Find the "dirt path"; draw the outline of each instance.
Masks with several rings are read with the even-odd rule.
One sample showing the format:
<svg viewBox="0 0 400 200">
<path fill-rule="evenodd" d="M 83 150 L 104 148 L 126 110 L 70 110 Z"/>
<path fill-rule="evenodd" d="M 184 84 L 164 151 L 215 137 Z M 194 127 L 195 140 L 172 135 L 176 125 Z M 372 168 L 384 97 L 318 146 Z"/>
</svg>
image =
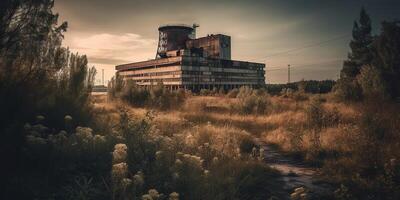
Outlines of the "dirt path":
<svg viewBox="0 0 400 200">
<path fill-rule="evenodd" d="M 297 188 L 304 187 L 308 191 L 307 194 L 310 197 L 318 198 L 326 195 L 331 192 L 332 188 L 328 185 L 320 182 L 315 182 L 315 178 L 317 175 L 317 170 L 291 158 L 282 154 L 272 145 L 257 140 L 257 142 L 264 151 L 264 159 L 267 164 L 271 167 L 280 171 L 282 175 L 282 179 L 285 184 L 284 189 L 287 195 L 286 198 L 290 200 L 290 194 Z"/>
</svg>

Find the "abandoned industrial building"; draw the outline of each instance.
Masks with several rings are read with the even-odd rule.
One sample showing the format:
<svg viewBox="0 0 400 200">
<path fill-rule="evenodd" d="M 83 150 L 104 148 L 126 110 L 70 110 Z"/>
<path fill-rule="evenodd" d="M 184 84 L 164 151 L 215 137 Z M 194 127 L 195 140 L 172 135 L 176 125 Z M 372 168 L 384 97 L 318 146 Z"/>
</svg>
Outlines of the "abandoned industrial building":
<svg viewBox="0 0 400 200">
<path fill-rule="evenodd" d="M 265 83 L 265 64 L 259 63 L 231 60 L 231 40 L 230 36 L 219 34 L 196 38 L 196 28 L 199 26 L 195 24 L 192 26 L 176 24 L 174 25 L 159 26 L 159 39 L 157 51 L 155 59 L 146 61 L 126 64 L 116 66 L 117 74 L 125 80 L 133 80 L 137 85 L 149 87 L 161 83 L 166 87 L 172 89 L 182 88 L 197 91 L 204 89 L 222 88 L 226 90 L 243 86 L 247 86 L 255 88 L 262 87 Z"/>
</svg>

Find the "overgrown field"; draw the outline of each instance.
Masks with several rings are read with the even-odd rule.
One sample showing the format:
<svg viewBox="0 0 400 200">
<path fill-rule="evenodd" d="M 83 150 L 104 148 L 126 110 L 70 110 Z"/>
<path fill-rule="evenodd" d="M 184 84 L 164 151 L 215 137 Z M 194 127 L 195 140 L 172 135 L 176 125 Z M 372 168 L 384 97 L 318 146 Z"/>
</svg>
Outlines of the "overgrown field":
<svg viewBox="0 0 400 200">
<path fill-rule="evenodd" d="M 173 109 L 165 110 L 155 109 L 153 122 L 161 135 L 170 136 L 181 134 L 199 141 L 203 141 L 219 152 L 226 152 L 226 141 L 237 140 L 231 150 L 240 149 L 237 156 L 234 151 L 227 153 L 232 157 L 247 157 L 242 152 L 250 153 L 253 146 L 252 139 L 256 137 L 267 143 L 276 144 L 281 151 L 289 156 L 302 161 L 320 170 L 318 180 L 330 182 L 337 190 L 332 192 L 332 198 L 350 197 L 355 198 L 362 198 L 366 195 L 398 195 L 398 185 L 397 180 L 399 167 L 396 161 L 399 154 L 399 126 L 398 105 L 386 102 L 342 103 L 336 100 L 332 93 L 324 94 L 307 94 L 303 92 L 285 91 L 278 95 L 271 96 L 263 90 L 253 90 L 245 87 L 238 90 L 233 90 L 226 94 L 210 91 L 201 93 L 209 96 L 186 94 L 186 99 L 176 103 Z M 110 112 L 116 112 L 112 107 L 122 103 L 109 102 L 103 97 L 97 105 L 108 107 Z M 142 116 L 153 107 L 137 108 L 132 107 L 128 110 L 138 116 Z M 194 144 L 201 147 L 202 142 Z"/>
</svg>

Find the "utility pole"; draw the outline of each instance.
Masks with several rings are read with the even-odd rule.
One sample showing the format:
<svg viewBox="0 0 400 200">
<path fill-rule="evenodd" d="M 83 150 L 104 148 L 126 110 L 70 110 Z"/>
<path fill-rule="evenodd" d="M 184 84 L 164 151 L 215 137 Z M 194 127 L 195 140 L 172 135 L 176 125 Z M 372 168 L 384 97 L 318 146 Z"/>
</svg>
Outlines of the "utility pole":
<svg viewBox="0 0 400 200">
<path fill-rule="evenodd" d="M 290 63 L 288 66 L 288 83 L 290 83 Z"/>
<path fill-rule="evenodd" d="M 102 69 L 102 84 L 104 87 L 104 69 Z"/>
</svg>

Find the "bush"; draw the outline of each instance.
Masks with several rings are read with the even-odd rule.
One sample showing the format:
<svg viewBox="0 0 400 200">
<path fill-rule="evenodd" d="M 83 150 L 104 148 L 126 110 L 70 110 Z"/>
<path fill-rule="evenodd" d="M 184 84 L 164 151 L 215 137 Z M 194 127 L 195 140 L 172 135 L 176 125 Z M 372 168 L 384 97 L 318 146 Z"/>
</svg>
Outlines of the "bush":
<svg viewBox="0 0 400 200">
<path fill-rule="evenodd" d="M 237 98 L 243 99 L 247 97 L 252 95 L 253 93 L 253 89 L 247 86 L 242 86 L 244 87 L 240 87 L 239 90 L 238 95 L 237 93 Z"/>
<path fill-rule="evenodd" d="M 150 97 L 150 92 L 147 90 L 143 88 L 137 86 L 134 82 L 130 81 L 127 81 L 122 89 L 121 93 L 119 94 L 120 98 L 126 102 L 130 103 L 131 105 L 138 106 L 142 106 L 146 105 L 149 101 Z"/>
<path fill-rule="evenodd" d="M 231 90 L 230 90 L 227 95 L 227 97 L 232 98 L 236 98 L 239 92 L 239 89 L 235 88 Z"/>
<path fill-rule="evenodd" d="M 63 177 L 57 182 L 57 175 L 64 174 L 52 167 L 53 163 L 70 175 L 69 168 L 64 168 L 62 162 L 68 162 L 79 163 L 67 153 L 63 154 L 64 161 L 57 158 L 53 150 L 59 151 L 57 145 L 49 145 L 46 136 L 54 135 L 53 130 L 61 130 L 65 128 L 64 116 L 69 115 L 73 117 L 73 123 L 85 126 L 91 123 L 94 117 L 90 97 L 94 76 L 96 72 L 94 68 L 88 67 L 87 57 L 69 52 L 68 48 L 62 46 L 63 35 L 67 28 L 67 22 L 58 23 L 58 15 L 52 12 L 54 2 L 42 0 L 34 1 L 13 1 L 7 0 L 1 2 L 0 45 L 0 130 L 2 137 L 0 144 L 0 156 L 7 161 L 8 165 L 3 165 L 0 171 L 2 179 L 1 184 L 4 188 L 5 193 L 2 197 L 8 199 L 28 199 L 41 198 L 41 194 L 51 199 L 53 183 L 58 183 L 66 181 Z M 44 145 L 37 145 L 33 151 L 29 151 L 24 128 L 25 123 L 33 120 L 38 113 L 46 117 L 41 120 L 41 125 L 49 128 L 48 132 L 29 138 L 31 142 L 38 142 Z M 30 153 L 37 150 L 38 160 L 29 158 Z M 29 180 L 19 182 L 27 176 Z M 76 167 L 80 165 L 68 165 L 68 167 Z M 41 187 L 45 188 L 49 187 L 49 191 L 45 191 Z M 67 180 L 73 183 L 73 178 Z M 37 161 L 43 160 L 43 164 Z M 54 158 L 55 162 L 49 161 Z M 75 172 L 70 174 L 79 175 Z M 88 156 L 88 153 L 81 156 Z"/>
<path fill-rule="evenodd" d="M 207 89 L 201 89 L 200 91 L 200 95 L 203 96 L 210 96 L 211 95 L 211 91 Z"/>
<path fill-rule="evenodd" d="M 361 100 L 362 96 L 362 90 L 360 86 L 357 81 L 353 80 L 349 78 L 343 78 L 339 79 L 333 89 L 336 100 L 337 99 L 341 101 L 357 101 Z"/>
<path fill-rule="evenodd" d="M 237 106 L 238 111 L 243 114 L 253 114 L 251 113 L 258 114 L 264 114 L 266 113 L 268 108 L 271 104 L 270 99 L 269 101 L 268 96 L 258 96 L 255 94 L 251 94 L 251 95 L 240 98 L 239 99 L 239 103 Z"/>
<path fill-rule="evenodd" d="M 20 161 L 24 171 L 13 175 L 15 179 L 24 179 L 24 182 L 17 182 L 9 184 L 10 191 L 25 191 L 14 194 L 13 198 L 18 199 L 28 199 L 32 197 L 39 196 L 42 198 L 54 198 L 58 199 L 77 198 L 87 198 L 106 199 L 110 198 L 110 193 L 107 192 L 106 187 L 103 183 L 104 180 L 109 180 L 109 174 L 111 167 L 111 158 L 110 153 L 114 145 L 112 136 L 95 134 L 91 128 L 87 127 L 76 127 L 70 134 L 63 130 L 58 131 L 52 127 L 47 127 L 41 124 L 25 124 L 25 130 L 26 134 L 24 152 Z"/>
<path fill-rule="evenodd" d="M 357 81 L 361 88 L 363 97 L 370 99 L 383 99 L 388 96 L 386 90 L 385 82 L 382 80 L 382 76 L 380 71 L 375 67 L 371 65 L 366 65 L 361 68 L 360 73 L 357 77 Z"/>
<path fill-rule="evenodd" d="M 184 103 L 187 95 L 185 90 L 180 89 L 175 91 L 171 91 L 167 89 L 160 83 L 153 87 L 149 89 L 147 89 L 137 85 L 137 84 L 130 80 L 121 82 L 120 78 L 118 76 L 113 79 L 109 85 L 108 94 L 113 98 L 111 99 L 119 98 L 133 106 L 137 106 L 141 107 L 145 106 L 162 110 L 167 110 Z"/>
</svg>

